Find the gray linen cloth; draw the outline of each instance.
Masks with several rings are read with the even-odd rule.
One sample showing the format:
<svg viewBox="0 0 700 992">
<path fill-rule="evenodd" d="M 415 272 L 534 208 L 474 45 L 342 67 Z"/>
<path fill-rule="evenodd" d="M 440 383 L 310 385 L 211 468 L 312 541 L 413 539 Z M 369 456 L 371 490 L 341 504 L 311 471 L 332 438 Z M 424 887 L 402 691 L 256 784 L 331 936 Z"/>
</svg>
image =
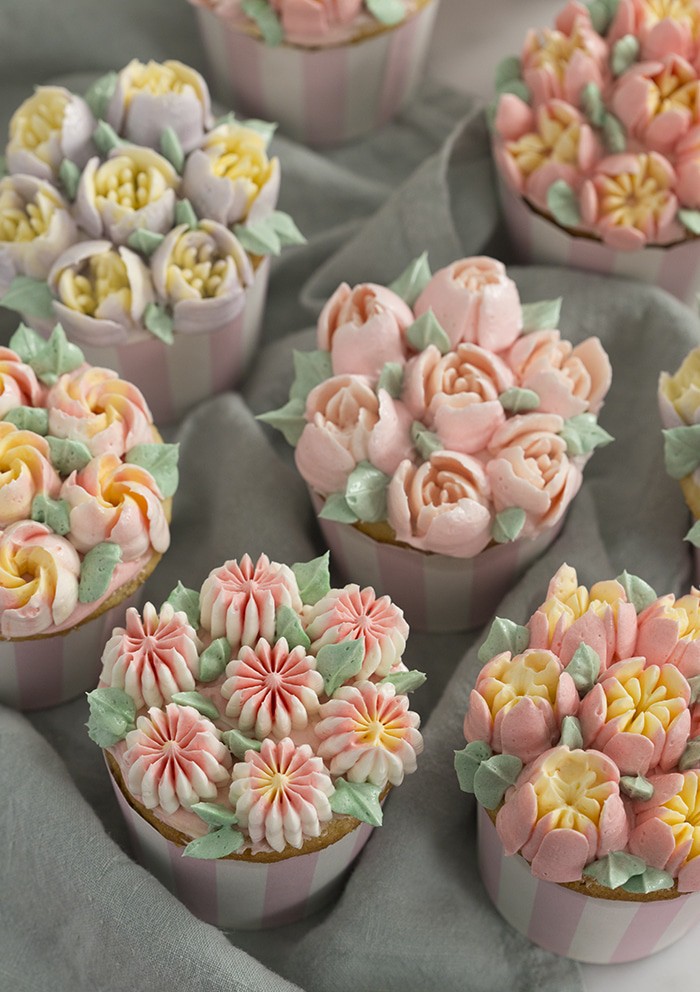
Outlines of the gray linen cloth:
<svg viewBox="0 0 700 992">
<path fill-rule="evenodd" d="M 274 931 L 224 934 L 194 917 L 129 856 L 127 837 L 99 752 L 84 733 L 88 709 L 83 699 L 28 717 L 0 708 L 0 990 L 23 992 L 43 990 L 235 992 L 427 992 L 575 991 L 581 987 L 576 965 L 540 951 L 501 921 L 482 890 L 476 864 L 473 802 L 458 791 L 451 753 L 463 745 L 460 723 L 478 667 L 475 648 L 483 633 L 411 635 L 406 661 L 431 676 L 413 701 L 424 717 L 425 749 L 417 770 L 387 803 L 384 827 L 374 833 L 338 902 L 307 922 Z M 290 563 L 322 552 L 321 538 L 289 448 L 255 421 L 254 414 L 284 403 L 291 376 L 291 349 L 313 347 L 313 331 L 302 331 L 340 280 L 389 280 L 426 247 L 434 269 L 464 254 L 508 251 L 499 238 L 483 119 L 466 98 L 428 89 L 396 124 L 354 146 L 320 155 L 277 139 L 284 170 L 282 208 L 292 210 L 310 245 L 286 252 L 274 266 L 262 349 L 242 391 L 206 402 L 180 428 L 182 484 L 175 500 L 171 550 L 148 583 L 149 598 L 159 604 L 180 577 L 194 587 L 224 558 L 263 551 Z M 582 581 L 617 575 L 625 567 L 664 591 L 689 588 L 690 552 L 682 542 L 688 519 L 679 490 L 665 475 L 655 393 L 659 371 L 674 368 L 700 337 L 700 324 L 690 312 L 659 291 L 631 283 L 551 268 L 512 269 L 525 301 L 564 295 L 562 330 L 573 342 L 597 333 L 610 353 L 616 377 L 600 422 L 618 440 L 594 455 L 561 537 L 502 602 L 497 613 L 523 622 L 543 597 L 547 581 L 564 560 L 577 567 Z M 64 0 L 59 4 L 3 0 L 0 16 L 0 117 L 4 123 L 32 83 L 80 69 L 99 71 L 133 57 L 178 57 L 203 65 L 186 3 L 128 0 L 109 7 L 86 0 Z"/>
</svg>

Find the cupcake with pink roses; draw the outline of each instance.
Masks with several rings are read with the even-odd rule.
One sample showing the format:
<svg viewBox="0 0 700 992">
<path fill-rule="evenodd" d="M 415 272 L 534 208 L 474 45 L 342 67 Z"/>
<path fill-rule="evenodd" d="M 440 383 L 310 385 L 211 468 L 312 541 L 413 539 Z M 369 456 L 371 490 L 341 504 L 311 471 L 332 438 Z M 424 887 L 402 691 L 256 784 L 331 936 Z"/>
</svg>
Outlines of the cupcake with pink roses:
<svg viewBox="0 0 700 992">
<path fill-rule="evenodd" d="M 117 617 L 126 605 L 136 601 L 141 587 L 169 546 L 170 501 L 178 485 L 178 446 L 162 443 L 143 395 L 132 383 L 120 379 L 114 371 L 91 366 L 58 324 L 47 341 L 21 324 L 7 347 L 0 348 L 0 702 L 28 710 L 59 704 L 95 686 L 99 672 L 96 660 Z"/>
<path fill-rule="evenodd" d="M 409 629 L 400 609 L 389 600 L 355 584 L 331 590 L 327 556 L 289 567 L 261 555 L 255 563 L 247 555 L 212 569 L 199 591 L 178 585 L 159 610 L 149 602 L 141 613 L 129 608 L 124 626 L 116 627 L 104 650 L 99 688 L 90 693 L 89 735 L 104 751 L 115 792 L 141 861 L 199 917 L 224 928 L 258 929 L 301 919 L 324 903 L 335 891 L 375 826 L 381 826 L 385 796 L 414 770 L 423 745 L 417 715 L 409 709 L 408 694 L 426 679 L 401 662 Z"/>
<path fill-rule="evenodd" d="M 678 598 L 671 594 L 658 596 L 646 582 L 627 573 L 586 587 L 579 584 L 575 569 L 563 564 L 551 581 L 544 601 L 524 626 L 497 617 L 478 655 L 483 665 L 470 696 L 463 728 L 468 745 L 454 756 L 460 787 L 477 799 L 479 860 L 483 882 L 498 911 L 514 926 L 545 949 L 586 962 L 603 963 L 630 961 L 659 951 L 684 935 L 700 918 L 700 590 Z"/>
<path fill-rule="evenodd" d="M 665 3 L 648 0 L 599 0 L 589 5 L 570 0 L 550 28 L 529 31 L 520 55 L 503 59 L 496 72 L 497 98 L 493 113 L 493 149 L 500 179 L 504 212 L 513 243 L 523 260 L 572 265 L 618 275 L 627 275 L 658 285 L 694 307 L 700 284 L 700 253 L 695 242 L 700 231 L 700 195 L 699 54 L 700 10 L 693 0 Z"/>
<path fill-rule="evenodd" d="M 458 631 L 483 624 L 511 583 L 556 537 L 570 503 L 581 485 L 583 468 L 596 447 L 613 439 L 597 424 L 597 415 L 612 380 L 609 360 L 597 337 L 573 346 L 558 331 L 561 299 L 521 305 L 517 288 L 499 261 L 484 257 L 464 258 L 432 275 L 425 257 L 419 258 L 391 286 L 342 284 L 326 303 L 318 322 L 318 351 L 294 354 L 295 378 L 287 405 L 260 418 L 279 429 L 294 447 L 296 464 L 309 488 L 326 541 L 344 573 L 393 596 L 416 628 Z"/>
</svg>

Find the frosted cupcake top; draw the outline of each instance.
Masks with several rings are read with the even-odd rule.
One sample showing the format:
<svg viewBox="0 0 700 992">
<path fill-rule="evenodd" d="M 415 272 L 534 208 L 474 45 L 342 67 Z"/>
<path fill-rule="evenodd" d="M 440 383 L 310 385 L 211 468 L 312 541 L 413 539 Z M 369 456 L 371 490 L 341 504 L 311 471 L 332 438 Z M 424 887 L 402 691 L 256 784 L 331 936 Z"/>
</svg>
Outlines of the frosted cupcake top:
<svg viewBox="0 0 700 992">
<path fill-rule="evenodd" d="M 317 325 L 318 351 L 294 354 L 295 377 L 286 406 L 259 418 L 280 430 L 294 447 L 297 467 L 310 488 L 325 500 L 320 516 L 337 522 L 383 524 L 382 535 L 420 550 L 470 558 L 491 544 L 536 536 L 559 522 L 581 484 L 583 467 L 595 448 L 613 439 L 597 425 L 597 415 L 611 382 L 611 366 L 599 340 L 593 336 L 575 347 L 562 338 L 558 329 L 561 299 L 521 305 L 517 288 L 499 261 L 484 257 L 464 258 L 432 275 L 424 256 L 414 262 L 389 288 L 370 283 L 339 287 L 325 305 Z"/>
<path fill-rule="evenodd" d="M 282 852 L 318 837 L 334 817 L 351 816 L 376 826 L 382 823 L 381 797 L 389 785 L 400 785 L 423 748 L 418 715 L 409 710 L 407 693 L 423 684 L 424 674 L 408 670 L 401 660 L 409 631 L 401 610 L 387 597 L 353 585 L 331 590 L 327 556 L 289 567 L 262 556 L 254 563 L 248 555 L 213 569 L 198 592 L 179 585 L 159 610 L 147 603 L 142 614 L 129 608 L 125 628 L 116 628 L 105 649 L 100 687 L 90 694 L 90 737 L 115 757 L 129 793 L 162 821 L 188 837 L 187 856 L 217 858 L 237 851 Z"/>
<path fill-rule="evenodd" d="M 684 893 L 700 889 L 700 667 L 700 590 L 677 599 L 670 594 L 659 597 L 644 581 L 625 572 L 616 579 L 597 582 L 589 588 L 579 585 L 575 569 L 563 564 L 550 583 L 546 599 L 524 626 L 497 617 L 478 655 L 484 665 L 471 692 L 463 729 L 469 744 L 454 757 L 461 788 L 495 813 L 495 827 L 508 855 L 519 853 L 530 863 L 532 875 L 548 881 L 566 883 L 591 879 L 608 888 L 636 894 L 674 889 Z"/>
<path fill-rule="evenodd" d="M 174 333 L 198 333 L 224 326 L 240 314 L 259 256 L 279 253 L 282 246 L 304 240 L 289 217 L 275 209 L 280 187 L 280 162 L 266 152 L 275 125 L 239 121 L 231 114 L 214 121 L 207 86 L 201 75 L 178 61 L 140 63 L 135 59 L 119 72 L 104 75 L 82 97 L 60 86 L 39 87 L 13 114 L 0 185 L 0 304 L 21 313 L 23 318 L 44 331 L 60 320 L 69 338 L 80 343 L 112 345 L 151 334 L 170 344 Z"/>
<path fill-rule="evenodd" d="M 161 443 L 145 400 L 139 389 L 110 370 L 89 366 L 76 346 L 68 343 L 62 328 L 58 324 L 47 341 L 22 324 L 10 340 L 10 348 L 0 348 L 0 634 L 4 638 L 32 637 L 68 629 L 94 612 L 113 592 L 136 577 L 155 554 L 162 554 L 169 547 L 168 504 L 177 487 L 178 446 Z"/>
<path fill-rule="evenodd" d="M 686 501 L 696 521 L 684 538 L 696 547 L 700 546 L 700 447 L 700 348 L 695 348 L 687 356 L 675 374 L 662 372 L 659 379 L 658 396 L 661 419 L 663 426 L 665 463 L 668 474 L 680 483 Z"/>
<path fill-rule="evenodd" d="M 558 16 L 553 27 L 528 31 L 520 56 L 503 60 L 496 72 L 497 100 L 493 119 L 495 157 L 505 182 L 539 211 L 567 229 L 596 237 L 617 250 L 636 250 L 648 244 L 666 245 L 700 233 L 700 146 L 698 33 L 700 10 L 694 0 L 660 3 L 655 0 L 596 0 L 588 5 L 571 0 Z"/>
</svg>

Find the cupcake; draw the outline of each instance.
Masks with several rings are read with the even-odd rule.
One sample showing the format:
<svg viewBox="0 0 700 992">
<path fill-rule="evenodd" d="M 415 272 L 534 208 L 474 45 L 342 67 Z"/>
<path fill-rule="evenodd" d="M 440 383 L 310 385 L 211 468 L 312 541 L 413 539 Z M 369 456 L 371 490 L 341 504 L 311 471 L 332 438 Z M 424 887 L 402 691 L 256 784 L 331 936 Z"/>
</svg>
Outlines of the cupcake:
<svg viewBox="0 0 700 992">
<path fill-rule="evenodd" d="M 673 594 L 658 596 L 646 582 L 627 573 L 586 587 L 579 584 L 575 569 L 563 564 L 550 582 L 546 599 L 524 626 L 497 617 L 478 655 L 483 665 L 470 696 L 463 728 L 468 745 L 454 756 L 460 787 L 477 799 L 479 860 L 483 883 L 496 908 L 516 929 L 547 950 L 584 962 L 609 963 L 636 960 L 666 947 L 685 934 L 700 918 L 700 707 L 696 701 L 700 666 L 700 591 L 676 599 Z"/>
<path fill-rule="evenodd" d="M 89 365 L 57 324 L 47 342 L 28 327 L 20 326 L 0 355 L 0 703 L 28 710 L 59 704 L 95 686 L 100 670 L 96 661 L 118 616 L 138 597 L 139 590 L 169 546 L 170 501 L 178 485 L 178 445 L 162 443 L 143 395 L 133 384 L 119 379 L 114 371 Z"/>
<path fill-rule="evenodd" d="M 381 824 L 385 795 L 414 769 L 422 746 L 418 715 L 410 711 L 406 693 L 422 684 L 426 676 L 406 669 L 401 660 L 409 630 L 401 611 L 388 599 L 356 585 L 331 590 L 327 556 L 289 567 L 262 556 L 254 563 L 247 555 L 213 569 L 198 592 L 179 584 L 163 605 L 128 610 L 124 627 L 116 627 L 104 650 L 99 688 L 90 693 L 89 737 L 104 750 L 113 786 L 140 860 L 198 916 L 222 928 L 256 929 L 291 922 L 312 912 L 333 895 L 373 829 Z"/>
<path fill-rule="evenodd" d="M 7 174 L 0 181 L 0 302 L 44 334 L 59 320 L 69 340 L 80 345 L 90 363 L 111 367 L 142 389 L 158 424 L 175 421 L 197 402 L 230 388 L 243 374 L 255 348 L 261 324 L 271 254 L 303 239 L 288 215 L 275 210 L 280 184 L 280 164 L 266 152 L 275 125 L 239 121 L 231 114 L 214 121 L 206 82 L 197 72 L 176 61 L 143 64 L 134 60 L 122 70 L 99 79 L 83 97 L 58 86 L 39 87 L 11 118 L 6 156 Z"/>
<path fill-rule="evenodd" d="M 321 528 L 339 566 L 347 575 L 392 596 L 415 627 L 432 630 L 464 630 L 482 625 L 511 584 L 557 535 L 569 505 L 581 485 L 583 468 L 595 447 L 613 440 L 596 422 L 611 380 L 610 362 L 597 337 L 573 347 L 558 331 L 561 299 L 521 305 L 517 288 L 499 261 L 484 257 L 464 258 L 431 275 L 425 256 L 419 258 L 389 288 L 375 284 L 341 285 L 326 303 L 318 322 L 318 351 L 294 354 L 295 376 L 287 405 L 259 418 L 282 431 L 295 450 L 295 462 L 311 492 Z"/>
<path fill-rule="evenodd" d="M 217 92 L 248 116 L 278 120 L 286 135 L 313 146 L 336 145 L 355 138 L 387 122 L 410 99 L 421 77 L 439 0 L 243 0 L 190 0 L 197 7 L 201 30 Z"/>
<path fill-rule="evenodd" d="M 493 112 L 493 148 L 502 190 L 502 203 L 512 242 L 523 260 L 572 265 L 612 274 L 629 276 L 660 286 L 694 307 L 700 284 L 700 253 L 695 242 L 700 231 L 700 132 L 698 121 L 700 82 L 698 78 L 700 11 L 695 3 L 661 4 L 651 0 L 601 0 L 589 6 L 571 0 L 557 17 L 553 27 L 528 32 L 520 56 L 504 59 L 496 73 L 497 100 Z"/>
</svg>

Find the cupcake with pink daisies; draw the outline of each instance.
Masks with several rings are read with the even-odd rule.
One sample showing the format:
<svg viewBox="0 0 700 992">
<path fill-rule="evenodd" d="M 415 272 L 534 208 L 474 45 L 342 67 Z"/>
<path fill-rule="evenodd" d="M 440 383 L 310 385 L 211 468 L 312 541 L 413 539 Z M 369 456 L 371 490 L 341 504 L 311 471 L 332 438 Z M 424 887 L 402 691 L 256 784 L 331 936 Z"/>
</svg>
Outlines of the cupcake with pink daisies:
<svg viewBox="0 0 700 992">
<path fill-rule="evenodd" d="M 401 610 L 387 597 L 356 585 L 331 590 L 327 556 L 290 567 L 262 556 L 254 563 L 248 555 L 214 568 L 198 591 L 179 584 L 159 609 L 149 602 L 141 613 L 129 608 L 124 626 L 115 628 L 103 652 L 100 686 L 90 694 L 89 737 L 103 749 L 115 792 L 140 860 L 198 916 L 223 928 L 259 929 L 293 921 L 313 912 L 334 894 L 374 827 L 382 825 L 384 799 L 415 767 L 422 746 L 418 715 L 410 709 L 407 693 L 419 687 L 426 677 L 401 662 L 409 631 Z"/>
</svg>

